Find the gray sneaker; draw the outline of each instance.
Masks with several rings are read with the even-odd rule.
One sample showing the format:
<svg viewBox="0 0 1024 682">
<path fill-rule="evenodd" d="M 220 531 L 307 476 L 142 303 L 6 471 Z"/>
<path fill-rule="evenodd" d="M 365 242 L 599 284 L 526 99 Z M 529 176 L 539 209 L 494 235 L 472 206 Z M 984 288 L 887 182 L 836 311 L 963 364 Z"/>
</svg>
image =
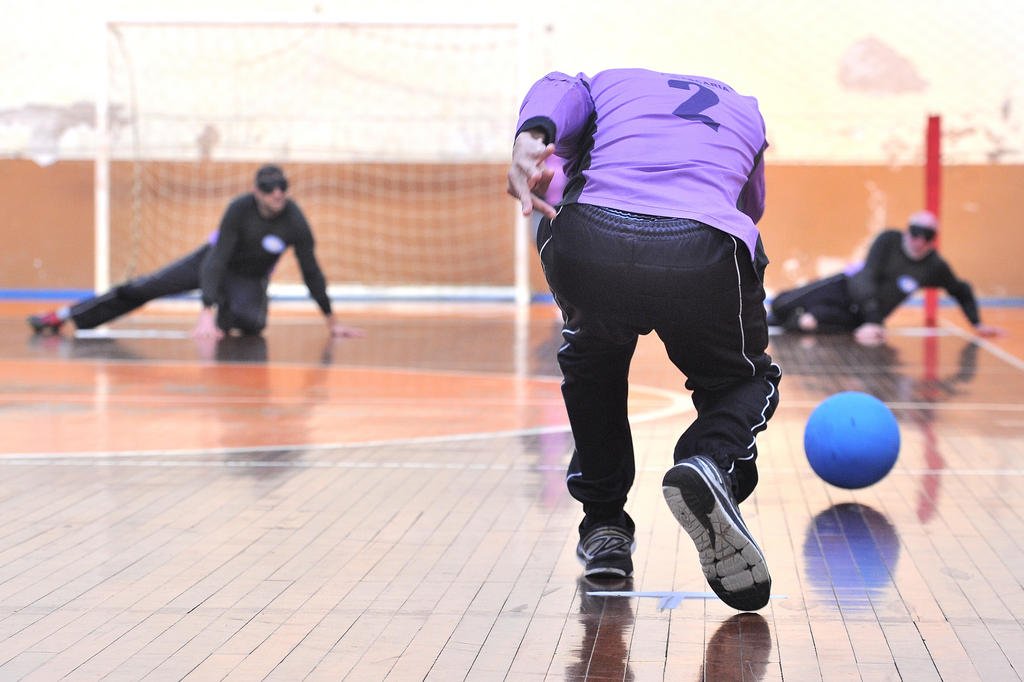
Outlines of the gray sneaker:
<svg viewBox="0 0 1024 682">
<path fill-rule="evenodd" d="M 749 532 L 741 516 L 730 486 L 718 466 L 708 457 L 699 455 L 682 460 L 666 473 L 663 480 L 663 493 L 670 510 L 694 542 L 698 551 L 703 572 L 710 586 L 723 602 L 737 610 L 752 611 L 764 607 L 770 598 L 771 580 L 763 553 Z"/>
<path fill-rule="evenodd" d="M 627 529 L 612 525 L 600 525 L 589 530 L 580 540 L 577 546 L 577 556 L 585 568 L 584 575 L 590 578 L 629 578 L 634 571 L 631 556 L 636 547 L 633 535 Z"/>
</svg>

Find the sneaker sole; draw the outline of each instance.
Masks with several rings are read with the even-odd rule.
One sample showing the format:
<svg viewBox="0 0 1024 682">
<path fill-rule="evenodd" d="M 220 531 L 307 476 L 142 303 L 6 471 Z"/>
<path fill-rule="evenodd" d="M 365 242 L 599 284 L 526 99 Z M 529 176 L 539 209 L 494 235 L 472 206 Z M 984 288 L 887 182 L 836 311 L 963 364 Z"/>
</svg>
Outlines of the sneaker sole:
<svg viewBox="0 0 1024 682">
<path fill-rule="evenodd" d="M 684 462 L 669 470 L 663 482 L 663 493 L 670 510 L 696 546 L 704 575 L 717 596 L 730 607 L 744 611 L 758 610 L 766 605 L 770 597 L 771 580 L 763 553 L 750 535 L 738 513 L 733 513 L 726 492 L 721 489 L 721 481 L 700 468 L 701 463 Z"/>
<path fill-rule="evenodd" d="M 577 559 L 584 568 L 583 576 L 590 578 L 600 578 L 619 579 L 632 577 L 633 573 L 633 568 L 625 569 L 617 565 L 593 565 L 587 566 L 587 561 L 585 557 L 577 553 Z M 631 546 L 631 555 L 635 550 L 635 541 Z"/>
<path fill-rule="evenodd" d="M 597 579 L 603 578 L 612 579 L 619 579 L 632 577 L 632 571 L 626 571 L 616 567 L 592 567 L 585 570 L 583 575 L 588 578 Z"/>
</svg>

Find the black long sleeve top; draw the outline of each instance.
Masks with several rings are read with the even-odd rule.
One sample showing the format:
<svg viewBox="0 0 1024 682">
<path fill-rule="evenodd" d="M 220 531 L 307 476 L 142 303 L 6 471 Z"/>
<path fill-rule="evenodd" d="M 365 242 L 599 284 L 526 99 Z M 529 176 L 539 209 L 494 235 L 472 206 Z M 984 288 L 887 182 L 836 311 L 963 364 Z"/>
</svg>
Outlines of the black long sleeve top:
<svg viewBox="0 0 1024 682">
<path fill-rule="evenodd" d="M 866 322 L 879 324 L 916 290 L 923 287 L 940 287 L 946 290 L 958 303 L 964 314 L 974 326 L 980 323 L 978 308 L 971 285 L 965 281 L 958 279 L 949 265 L 937 252 L 933 251 L 920 260 L 914 261 L 905 254 L 902 244 L 903 234 L 900 230 L 886 230 L 878 235 L 870 248 L 863 268 L 849 277 L 848 288 L 851 298 L 858 304 Z"/>
<path fill-rule="evenodd" d="M 250 192 L 232 200 L 226 209 L 219 227 L 216 242 L 203 264 L 200 279 L 203 305 L 209 307 L 215 303 L 225 272 L 230 271 L 245 275 L 268 278 L 284 251 L 291 245 L 299 265 L 304 282 L 311 295 L 325 315 L 331 315 L 331 303 L 326 290 L 326 280 L 315 256 L 315 241 L 309 225 L 299 206 L 290 198 L 280 213 L 267 219 L 260 215 L 255 197 Z"/>
</svg>

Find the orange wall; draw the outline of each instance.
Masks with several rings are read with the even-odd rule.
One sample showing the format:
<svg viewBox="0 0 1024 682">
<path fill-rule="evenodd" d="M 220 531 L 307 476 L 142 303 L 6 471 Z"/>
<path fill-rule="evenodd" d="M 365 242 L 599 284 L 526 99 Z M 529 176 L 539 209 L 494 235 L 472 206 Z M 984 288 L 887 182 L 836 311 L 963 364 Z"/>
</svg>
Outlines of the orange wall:
<svg viewBox="0 0 1024 682">
<path fill-rule="evenodd" d="M 39 289 L 82 288 L 91 289 L 93 273 L 93 163 L 85 161 L 60 162 L 43 168 L 28 160 L 2 160 L 0 164 L 0 228 L 4 246 L 0 251 L 0 288 Z"/>
<path fill-rule="evenodd" d="M 907 216 L 922 206 L 923 174 L 919 168 L 870 166 L 768 166 L 768 208 L 760 227 L 771 262 L 766 283 L 770 293 L 837 270 L 844 264 L 861 257 L 875 232 L 883 226 L 902 226 Z M 0 220 L 5 246 L 0 255 L 0 289 L 92 289 L 93 230 L 92 163 L 83 161 L 62 162 L 43 168 L 27 160 L 0 160 L 0 194 L 4 208 Z M 1024 188 L 1024 166 L 956 166 L 944 168 L 942 203 L 942 249 L 959 276 L 973 283 L 980 297 L 1024 297 L 1024 270 L 1016 261 L 1024 246 L 1015 196 Z M 497 202 L 481 211 L 508 210 L 511 200 L 504 195 L 503 170 L 496 167 L 494 195 L 480 201 Z M 544 291 L 543 279 L 534 261 L 532 273 L 535 290 Z M 497 245 L 508 242 L 507 235 L 479 235 Z M 292 268 L 282 268 L 278 281 L 294 279 Z M 322 262 L 330 280 L 333 264 Z M 123 207 L 112 206 L 113 216 L 123 212 Z M 317 217 L 309 215 L 316 231 Z"/>
<path fill-rule="evenodd" d="M 768 166 L 768 206 L 761 224 L 763 241 L 771 261 L 766 278 L 766 286 L 774 292 L 838 270 L 842 264 L 861 259 L 875 234 L 883 227 L 904 227 L 908 215 L 923 208 L 924 180 L 922 168 L 871 166 Z M 943 169 L 942 185 L 940 249 L 959 277 L 972 283 L 979 297 L 1024 297 L 1024 272 L 1017 260 L 1024 247 L 1016 196 L 1024 189 L 1024 166 L 951 166 Z"/>
</svg>

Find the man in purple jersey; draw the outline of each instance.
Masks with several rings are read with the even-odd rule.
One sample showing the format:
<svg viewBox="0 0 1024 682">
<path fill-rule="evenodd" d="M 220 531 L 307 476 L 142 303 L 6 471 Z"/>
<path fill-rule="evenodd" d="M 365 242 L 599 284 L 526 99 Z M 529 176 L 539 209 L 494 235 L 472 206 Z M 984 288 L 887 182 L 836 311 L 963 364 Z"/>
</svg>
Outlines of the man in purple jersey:
<svg viewBox="0 0 1024 682">
<path fill-rule="evenodd" d="M 627 407 L 628 369 L 639 335 L 656 331 L 691 392 L 698 416 L 677 440 L 673 465 L 663 478 L 663 493 L 671 511 L 695 543 L 707 581 L 722 600 L 740 610 L 756 610 L 768 603 L 771 581 L 763 554 L 748 530 L 737 507 L 756 488 L 756 434 L 763 430 L 777 407 L 780 370 L 765 352 L 768 340 L 762 281 L 767 262 L 756 225 L 763 212 L 765 128 L 755 100 L 712 78 L 619 68 L 591 76 L 551 73 L 533 85 L 522 104 L 508 177 L 508 192 L 521 202 L 523 214 L 544 213 L 536 239 L 546 278 L 564 317 L 563 345 L 558 352 L 564 399 L 576 446 L 566 477 L 569 491 L 584 506 L 577 552 L 589 577 L 630 577 L 635 526 L 624 507 L 636 473 Z M 566 187 L 558 212 L 542 198 L 551 176 L 544 160 L 553 153 L 565 159 Z"/>
</svg>

